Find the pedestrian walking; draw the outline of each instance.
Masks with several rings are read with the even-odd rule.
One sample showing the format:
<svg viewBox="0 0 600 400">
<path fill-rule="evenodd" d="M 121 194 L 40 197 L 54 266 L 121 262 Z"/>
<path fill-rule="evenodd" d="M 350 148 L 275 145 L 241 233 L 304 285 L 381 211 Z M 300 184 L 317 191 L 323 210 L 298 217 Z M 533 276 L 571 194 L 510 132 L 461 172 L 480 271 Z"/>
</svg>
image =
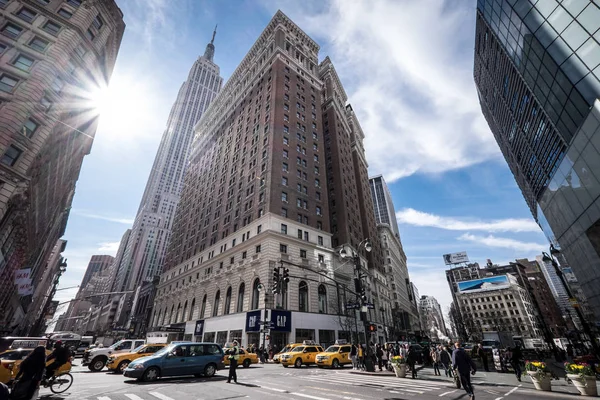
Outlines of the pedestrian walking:
<svg viewBox="0 0 600 400">
<path fill-rule="evenodd" d="M 232 378 L 234 382 L 237 383 L 237 366 L 239 357 L 239 353 L 238 342 L 234 339 L 232 348 L 228 350 L 228 358 L 230 362 L 228 379 L 226 383 L 231 383 Z"/>
<path fill-rule="evenodd" d="M 473 388 L 471 384 L 471 374 L 475 375 L 476 369 L 475 364 L 464 350 L 457 341 L 455 344 L 455 350 L 452 356 L 452 364 L 454 369 L 458 371 L 461 381 L 462 385 L 466 392 L 470 397 L 471 400 L 475 400 L 474 392 Z"/>
<path fill-rule="evenodd" d="M 488 355 L 484 348 L 483 348 L 482 344 L 479 344 L 479 347 L 478 354 L 481 359 L 483 366 L 484 370 L 487 372 L 489 372 L 488 360 Z"/>
<path fill-rule="evenodd" d="M 412 373 L 412 379 L 418 378 L 417 377 L 416 365 L 417 357 L 418 357 L 417 352 L 414 347 L 410 347 L 408 351 L 407 358 L 407 363 Z"/>
<path fill-rule="evenodd" d="M 356 345 L 357 344 L 352 344 L 351 350 L 350 353 L 350 358 L 352 362 L 353 370 L 357 370 L 358 368 L 357 355 L 358 351 Z"/>
<path fill-rule="evenodd" d="M 450 368 L 451 362 L 452 362 L 450 353 L 449 352 L 447 347 L 442 347 L 440 351 L 440 362 L 442 365 L 445 371 L 445 376 L 447 377 L 451 377 L 451 373 Z"/>
<path fill-rule="evenodd" d="M 0 400 L 9 400 L 9 390 L 8 388 L 4 383 L 0 382 Z"/>
<path fill-rule="evenodd" d="M 44 346 L 39 346 L 23 360 L 19 367 L 19 370 L 15 378 L 15 381 L 11 395 L 11 399 L 18 400 L 32 400 L 38 398 L 40 384 L 44 376 L 44 373 L 46 361 L 46 354 Z"/>
<path fill-rule="evenodd" d="M 518 381 L 521 382 L 521 378 L 522 372 L 520 363 L 523 356 L 520 347 L 520 345 L 517 345 L 512 352 L 511 358 L 510 361 Z"/>
<path fill-rule="evenodd" d="M 432 347 L 430 354 L 430 358 L 431 358 L 435 376 L 441 376 L 441 374 L 439 368 L 440 359 L 440 355 L 435 347 Z"/>
<path fill-rule="evenodd" d="M 384 356 L 383 350 L 380 344 L 379 343 L 376 345 L 375 354 L 377 359 L 377 363 L 379 368 L 379 371 L 383 371 L 383 354 Z"/>
</svg>

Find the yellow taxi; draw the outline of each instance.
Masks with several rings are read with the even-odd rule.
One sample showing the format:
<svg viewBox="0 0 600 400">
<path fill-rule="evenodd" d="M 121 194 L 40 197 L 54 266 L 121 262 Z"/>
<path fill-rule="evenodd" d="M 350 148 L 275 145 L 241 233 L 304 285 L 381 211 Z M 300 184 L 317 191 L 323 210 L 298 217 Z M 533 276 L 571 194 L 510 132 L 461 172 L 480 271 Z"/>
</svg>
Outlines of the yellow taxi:
<svg viewBox="0 0 600 400">
<path fill-rule="evenodd" d="M 293 348 L 304 345 L 301 343 L 297 343 L 293 344 L 290 344 L 286 345 L 283 349 L 273 356 L 273 362 L 276 363 L 280 363 L 280 358 L 282 354 L 289 352 L 293 349 Z"/>
<path fill-rule="evenodd" d="M 334 368 L 338 368 L 342 367 L 347 364 L 351 364 L 352 362 L 350 358 L 351 345 L 344 342 L 342 343 L 336 342 L 336 344 L 328 347 L 325 351 L 316 355 L 316 363 L 319 368 L 328 367 Z"/>
<path fill-rule="evenodd" d="M 7 384 L 12 381 L 17 374 L 21 363 L 33 350 L 36 346 L 32 348 L 28 346 L 37 345 L 44 345 L 44 343 L 23 343 L 15 341 L 10 349 L 0 354 L 0 382 Z M 69 361 L 61 366 L 55 373 L 57 375 L 71 371 L 71 358 Z M 51 354 L 51 350 L 46 350 L 46 357 Z M 18 347 L 25 344 L 28 348 Z M 53 361 L 48 361 L 45 365 L 49 365 Z"/>
<path fill-rule="evenodd" d="M 252 364 L 257 364 L 259 360 L 258 359 L 258 355 L 254 353 L 250 353 L 238 346 L 239 354 L 238 362 L 238 366 L 240 365 L 247 369 Z M 228 353 L 226 352 L 233 347 L 226 347 L 222 349 L 225 353 L 223 360 L 225 366 L 229 366 L 230 362 Z"/>
<path fill-rule="evenodd" d="M 122 373 L 132 361 L 143 357 L 151 355 L 162 349 L 169 344 L 163 343 L 155 343 L 153 344 L 146 344 L 139 346 L 131 352 L 114 354 L 108 357 L 107 366 L 108 370 L 114 372 L 123 374 Z"/>
<path fill-rule="evenodd" d="M 309 344 L 303 344 L 292 349 L 288 353 L 283 353 L 280 357 L 280 361 L 283 367 L 287 368 L 292 364 L 296 369 L 304 365 L 310 365 L 316 363 L 316 354 L 323 352 L 323 348 L 313 342 Z"/>
</svg>

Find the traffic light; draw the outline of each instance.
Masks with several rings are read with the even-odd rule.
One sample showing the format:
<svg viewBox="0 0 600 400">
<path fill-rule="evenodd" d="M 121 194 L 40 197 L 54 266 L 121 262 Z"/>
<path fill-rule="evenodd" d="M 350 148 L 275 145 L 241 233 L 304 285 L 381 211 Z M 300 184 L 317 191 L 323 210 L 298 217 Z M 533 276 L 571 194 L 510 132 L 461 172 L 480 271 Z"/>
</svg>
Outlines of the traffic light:
<svg viewBox="0 0 600 400">
<path fill-rule="evenodd" d="M 358 294 L 360 294 L 362 290 L 362 287 L 360 278 L 354 278 L 355 292 Z"/>
<path fill-rule="evenodd" d="M 280 270 L 278 267 L 273 269 L 273 287 L 272 291 L 276 294 L 280 292 L 280 283 L 281 279 Z"/>
<path fill-rule="evenodd" d="M 376 332 L 377 330 L 377 328 L 375 324 L 369 324 L 368 329 L 369 332 L 372 333 Z"/>
<path fill-rule="evenodd" d="M 286 284 L 288 283 L 290 279 L 289 278 L 289 269 L 285 268 L 283 270 L 283 280 L 284 284 Z"/>
</svg>

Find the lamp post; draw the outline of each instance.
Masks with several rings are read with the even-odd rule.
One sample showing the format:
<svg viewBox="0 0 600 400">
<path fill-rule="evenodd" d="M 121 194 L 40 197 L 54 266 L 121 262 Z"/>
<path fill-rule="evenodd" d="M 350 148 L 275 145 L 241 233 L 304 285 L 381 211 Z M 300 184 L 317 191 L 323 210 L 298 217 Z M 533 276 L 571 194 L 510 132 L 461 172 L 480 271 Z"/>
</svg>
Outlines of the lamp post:
<svg viewBox="0 0 600 400">
<path fill-rule="evenodd" d="M 554 268 L 556 273 L 560 280 L 569 298 L 570 302 L 576 301 L 564 276 L 557 262 L 554 257 L 555 254 L 560 254 L 560 250 L 556 249 L 552 244 L 549 249 L 550 253 L 542 252 L 542 258 L 544 262 L 550 262 Z M 590 327 L 580 309 L 579 305 L 575 303 L 573 307 L 581 323 L 584 332 L 591 342 L 592 348 L 595 355 L 600 355 L 600 350 L 596 341 L 596 339 L 591 332 Z"/>
<path fill-rule="evenodd" d="M 367 320 L 368 300 L 366 294 L 366 288 L 362 279 L 367 276 L 361 272 L 361 268 L 360 251 L 362 247 L 367 252 L 372 252 L 372 245 L 370 239 L 367 238 L 361 241 L 357 247 L 357 251 L 354 251 L 352 247 L 348 245 L 344 245 L 339 251 L 339 256 L 344 259 L 347 258 L 351 258 L 354 262 L 356 275 L 354 279 L 355 285 L 355 290 L 358 294 L 360 298 L 361 310 L 361 320 L 363 321 L 364 325 L 366 347 L 365 356 L 365 367 L 367 371 L 372 372 L 376 371 L 373 363 L 370 344 L 369 321 Z"/>
</svg>

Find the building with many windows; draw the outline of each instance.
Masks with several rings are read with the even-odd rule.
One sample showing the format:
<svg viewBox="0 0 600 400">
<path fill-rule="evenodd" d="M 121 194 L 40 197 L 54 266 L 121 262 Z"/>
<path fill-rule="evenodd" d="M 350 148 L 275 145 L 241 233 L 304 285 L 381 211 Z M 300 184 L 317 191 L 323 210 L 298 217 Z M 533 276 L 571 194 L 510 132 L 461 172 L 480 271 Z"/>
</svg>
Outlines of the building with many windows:
<svg viewBox="0 0 600 400">
<path fill-rule="evenodd" d="M 76 183 L 84 156 L 90 153 L 98 121 L 97 109 L 90 109 L 88 94 L 107 85 L 113 69 L 125 27 L 122 13 L 113 0 L 99 1 L 65 0 L 32 1 L 2 0 L 0 5 L 0 308 L 4 311 L 0 317 L 0 331 L 10 332 L 14 329 L 8 324 L 14 315 L 28 313 L 31 297 L 19 295 L 13 278 L 15 271 L 26 267 L 30 268 L 33 283 L 40 277 L 52 251 L 65 229 Z"/>
<path fill-rule="evenodd" d="M 477 11 L 474 76 L 482 111 L 533 215 L 551 243 L 562 252 L 575 274 L 581 278 L 581 286 L 598 320 L 600 316 L 600 166 L 600 75 L 598 71 L 600 63 L 600 4 L 589 1 L 539 1 L 477 0 Z"/>
<path fill-rule="evenodd" d="M 436 298 L 432 296 L 422 295 L 419 300 L 419 315 L 421 319 L 421 324 L 424 330 L 429 337 L 438 339 L 439 340 L 447 338 L 448 334 L 446 327 L 442 310 L 440 305 Z"/>
<path fill-rule="evenodd" d="M 345 305 L 355 298 L 353 282 L 354 262 L 339 259 L 334 248 L 345 243 L 356 249 L 366 237 L 378 240 L 368 188 L 362 131 L 351 107 L 347 106 L 343 88 L 330 60 L 318 61 L 319 46 L 285 15 L 278 11 L 234 72 L 198 125 L 180 203 L 176 213 L 165 266 L 154 302 L 150 331 L 156 334 L 222 343 L 236 339 L 245 344 L 283 344 L 308 339 L 327 345 L 338 339 L 348 339 L 360 324 Z M 381 265 L 374 262 L 381 254 L 380 248 L 369 256 L 362 252 L 360 258 L 368 285 L 369 297 L 375 304 L 368 319 L 383 325 L 383 316 L 390 320 L 388 295 L 382 287 L 387 284 Z M 278 266 L 290 270 L 286 294 L 273 294 L 274 270 Z M 261 333 L 261 321 L 270 320 L 269 334 Z M 374 340 L 385 340 L 382 334 Z"/>
</svg>

